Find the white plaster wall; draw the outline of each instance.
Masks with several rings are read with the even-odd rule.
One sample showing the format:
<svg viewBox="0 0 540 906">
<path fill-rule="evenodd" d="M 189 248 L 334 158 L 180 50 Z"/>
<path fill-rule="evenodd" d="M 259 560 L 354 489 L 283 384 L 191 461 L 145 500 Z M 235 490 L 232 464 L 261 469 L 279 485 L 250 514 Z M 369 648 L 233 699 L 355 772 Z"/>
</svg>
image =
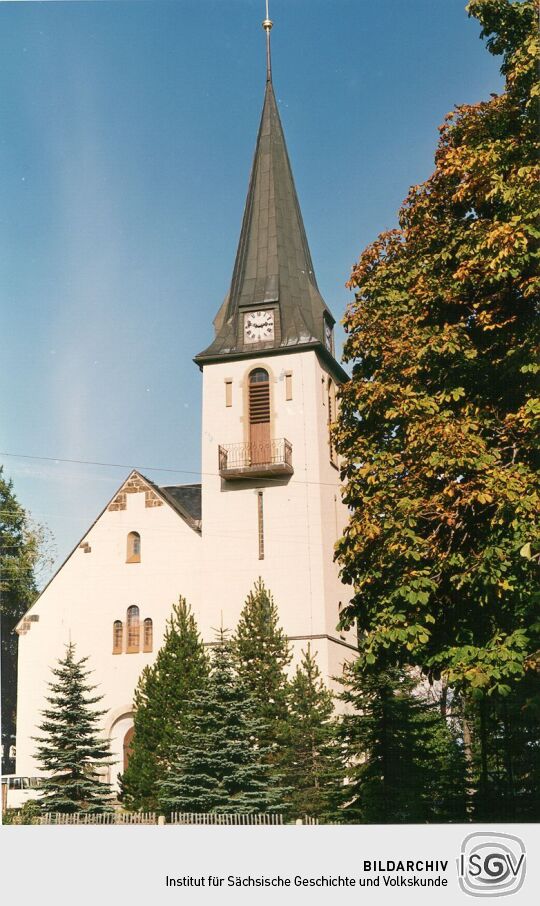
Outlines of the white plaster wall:
<svg viewBox="0 0 540 906">
<path fill-rule="evenodd" d="M 126 510 L 113 512 L 106 510 L 84 538 L 91 548 L 90 554 L 78 547 L 40 597 L 30 613 L 40 617 L 19 640 L 19 664 L 17 738 L 17 774 L 34 775 L 38 769 L 33 757 L 35 745 L 32 739 L 40 722 L 52 666 L 65 652 L 65 646 L 70 640 L 76 644 L 77 657 L 89 656 L 88 667 L 93 670 L 92 679 L 104 697 L 101 706 L 110 713 L 104 718 L 104 728 L 109 730 L 111 716 L 132 702 L 135 685 L 144 666 L 153 661 L 160 646 L 172 605 L 180 594 L 186 597 L 200 621 L 200 570 L 201 538 L 167 504 L 145 508 L 145 493 L 128 493 Z M 118 619 L 125 621 L 127 608 L 134 603 L 140 608 L 142 648 L 142 622 L 147 616 L 153 619 L 153 652 L 112 655 L 112 623 Z M 141 563 L 126 563 L 126 538 L 129 531 L 138 531 L 141 537 Z"/>
<path fill-rule="evenodd" d="M 299 648 L 306 645 L 305 637 L 312 635 L 330 636 L 337 641 L 317 639 L 318 659 L 325 676 L 330 677 L 339 658 L 354 656 L 355 633 L 339 633 L 336 629 L 340 601 L 345 604 L 351 593 L 339 580 L 337 567 L 333 562 L 333 548 L 347 515 L 340 498 L 338 469 L 331 465 L 328 442 L 328 412 L 325 383 L 328 376 L 314 350 L 274 356 L 259 356 L 249 360 L 205 365 L 203 374 L 202 503 L 203 535 L 203 563 L 202 596 L 205 603 L 203 635 L 212 638 L 212 628 L 222 624 L 234 629 L 247 594 L 260 574 L 274 596 L 284 629 L 291 638 L 300 637 Z M 245 392 L 247 375 L 255 366 L 267 368 L 271 381 L 272 437 L 288 439 L 292 445 L 293 477 L 288 478 L 223 481 L 218 474 L 218 445 L 247 442 L 248 432 Z M 258 559 L 257 490 L 264 491 L 264 521 L 265 559 Z M 285 400 L 285 374 L 292 371 L 293 400 Z M 232 407 L 225 406 L 225 383 L 229 379 L 233 384 Z M 329 654 L 332 647 L 340 650 L 338 655 Z"/>
<path fill-rule="evenodd" d="M 144 666 L 154 661 L 173 604 L 181 593 L 191 603 L 204 641 L 211 642 L 221 624 L 234 631 L 245 599 L 259 575 L 274 595 L 284 630 L 292 641 L 295 666 L 312 635 L 311 647 L 328 682 L 341 673 L 343 661 L 354 657 L 355 634 L 336 630 L 340 603 L 347 603 L 351 591 L 340 582 L 332 551 L 348 516 L 340 498 L 338 470 L 330 463 L 328 439 L 327 372 L 313 350 L 205 366 L 203 375 L 202 500 L 202 539 L 167 504 L 146 508 L 144 492 L 126 494 L 127 509 L 104 512 L 84 538 L 92 552 L 77 548 L 30 611 L 40 618 L 19 641 L 17 773 L 30 776 L 37 773 L 33 737 L 40 722 L 52 666 L 62 656 L 70 639 L 77 644 L 77 657 L 89 655 L 92 678 L 104 696 L 102 707 L 107 710 L 103 726 L 110 738 L 119 767 L 111 769 L 112 778 L 121 769 L 123 739 L 129 727 L 129 710 L 137 680 Z M 289 478 L 222 481 L 218 471 L 218 445 L 248 441 L 248 428 L 244 389 L 249 371 L 256 365 L 266 367 L 271 377 L 272 437 L 291 441 L 294 475 Z M 154 639 L 153 653 L 112 655 L 112 623 L 118 619 L 125 621 L 128 606 L 139 605 L 141 625 L 147 616 L 153 619 Z M 131 530 L 141 534 L 141 563 L 126 563 L 126 538 Z M 265 558 L 259 561 L 257 491 L 264 491 Z M 285 399 L 285 373 L 292 372 L 293 399 Z M 232 407 L 225 407 L 225 380 L 233 381 Z"/>
</svg>

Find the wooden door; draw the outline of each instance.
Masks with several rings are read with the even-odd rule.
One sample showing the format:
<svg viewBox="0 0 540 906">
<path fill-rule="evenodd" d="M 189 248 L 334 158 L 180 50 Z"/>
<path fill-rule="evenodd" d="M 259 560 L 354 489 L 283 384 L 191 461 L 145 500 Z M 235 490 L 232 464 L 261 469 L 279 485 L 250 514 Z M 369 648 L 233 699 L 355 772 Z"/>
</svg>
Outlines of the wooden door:
<svg viewBox="0 0 540 906">
<path fill-rule="evenodd" d="M 271 462 L 270 413 L 270 388 L 268 371 L 258 367 L 249 375 L 249 414 L 250 436 L 250 464 L 265 464 Z"/>
<path fill-rule="evenodd" d="M 123 745 L 123 768 L 124 773 L 128 765 L 129 759 L 131 755 L 132 751 L 132 742 L 134 734 L 134 727 L 131 727 L 125 735 Z"/>
</svg>

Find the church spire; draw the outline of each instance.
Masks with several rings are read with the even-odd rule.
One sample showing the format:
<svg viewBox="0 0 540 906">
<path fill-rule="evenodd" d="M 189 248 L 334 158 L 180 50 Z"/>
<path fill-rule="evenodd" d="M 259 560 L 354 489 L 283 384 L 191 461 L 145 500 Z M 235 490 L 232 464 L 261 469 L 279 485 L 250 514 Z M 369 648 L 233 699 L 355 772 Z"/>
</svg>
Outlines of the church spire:
<svg viewBox="0 0 540 906">
<path fill-rule="evenodd" d="M 335 322 L 318 289 L 273 87 L 270 50 L 270 32 L 272 24 L 267 12 L 263 25 L 266 35 L 266 87 L 262 113 L 236 257 L 230 289 L 214 321 L 216 336 L 210 346 L 194 358 L 199 365 L 219 360 L 290 351 L 303 347 L 317 348 L 344 380 L 347 376 L 332 356 L 331 330 Z M 250 312 L 258 312 L 257 324 L 265 314 L 269 325 L 267 332 L 254 338 L 245 331 Z"/>
</svg>

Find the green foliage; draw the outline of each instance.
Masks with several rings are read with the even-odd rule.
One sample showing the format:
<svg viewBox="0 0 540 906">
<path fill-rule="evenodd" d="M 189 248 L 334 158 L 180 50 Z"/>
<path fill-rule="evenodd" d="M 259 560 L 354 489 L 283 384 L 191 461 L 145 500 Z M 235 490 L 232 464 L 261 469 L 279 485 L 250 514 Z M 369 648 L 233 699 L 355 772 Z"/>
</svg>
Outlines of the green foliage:
<svg viewBox="0 0 540 906">
<path fill-rule="evenodd" d="M 255 699 L 259 702 L 262 716 L 266 719 L 272 732 L 275 724 L 284 719 L 287 708 L 287 684 L 286 669 L 291 661 L 292 657 L 286 636 L 279 625 L 277 608 L 270 592 L 266 588 L 263 581 L 260 577 L 246 599 L 232 642 L 232 646 L 237 672 Z"/>
<path fill-rule="evenodd" d="M 540 818 L 540 679 L 538 675 L 531 674 L 508 695 L 483 698 L 475 704 L 464 703 L 464 712 L 471 725 L 472 735 L 472 750 L 471 777 L 473 792 L 472 802 L 474 819 L 478 821 L 499 822 L 538 822 Z"/>
<path fill-rule="evenodd" d="M 292 817 L 309 816 L 330 820 L 337 820 L 340 787 L 344 779 L 344 766 L 334 718 L 334 697 L 323 681 L 318 667 L 308 645 L 290 683 L 289 692 L 289 710 L 286 724 L 283 762 L 287 784 L 291 788 L 289 810 Z"/>
<path fill-rule="evenodd" d="M 357 296 L 347 313 L 345 359 L 354 364 L 352 380 L 343 389 L 335 443 L 343 459 L 347 503 L 353 511 L 338 551 L 344 579 L 354 585 L 355 597 L 343 617 L 343 625 L 358 621 L 362 663 L 376 670 L 389 664 L 416 664 L 434 679 L 444 673 L 453 687 L 475 697 L 509 694 L 524 677 L 532 655 L 540 646 L 536 562 L 519 554 L 528 545 L 536 551 L 540 540 L 537 428 L 540 404 L 537 398 L 539 212 L 537 94 L 538 33 L 536 27 L 536 3 L 501 0 L 472 0 L 468 11 L 480 20 L 491 52 L 502 53 L 506 92 L 480 104 L 459 106 L 442 125 L 434 172 L 424 184 L 412 187 L 399 215 L 399 228 L 382 234 L 361 256 L 350 277 Z"/>
<path fill-rule="evenodd" d="M 421 694 L 418 684 L 402 670 L 390 668 L 377 674 L 364 673 L 357 664 L 346 667 L 342 697 L 350 709 L 342 720 L 340 731 L 348 767 L 348 783 L 343 789 L 345 821 L 357 821 L 361 823 L 413 823 L 465 820 L 465 760 L 455 734 L 440 714 L 437 704 Z"/>
<path fill-rule="evenodd" d="M 34 800 L 27 800 L 20 809 L 7 808 L 2 814 L 2 825 L 29 825 L 40 824 L 41 809 L 38 801 Z"/>
<path fill-rule="evenodd" d="M 122 789 L 122 799 L 128 807 L 133 809 L 154 810 L 158 803 L 158 782 L 164 777 L 172 750 L 184 732 L 188 700 L 194 691 L 204 686 L 208 672 L 208 659 L 191 610 L 184 598 L 180 597 L 167 624 L 164 641 L 153 665 L 144 669 L 135 692 L 134 703 L 134 734 L 130 759 L 121 781 Z"/>
<path fill-rule="evenodd" d="M 40 804 L 37 800 L 29 800 L 24 803 L 20 810 L 19 817 L 20 824 L 27 825 L 39 824 L 40 822 L 41 809 Z"/>
<path fill-rule="evenodd" d="M 66 648 L 66 655 L 52 671 L 55 680 L 49 684 L 51 693 L 46 699 L 51 707 L 42 712 L 44 719 L 39 728 L 43 736 L 37 738 L 36 757 L 46 775 L 41 782 L 41 793 L 39 801 L 42 811 L 69 813 L 80 812 L 97 813 L 109 810 L 111 793 L 109 784 L 104 781 L 103 773 L 113 762 L 110 754 L 109 741 L 100 737 L 97 727 L 106 711 L 95 710 L 95 706 L 103 697 L 91 695 L 96 687 L 88 684 L 89 671 L 83 668 L 89 658 L 75 659 L 75 645 L 69 644 Z"/>
<path fill-rule="evenodd" d="M 279 780 L 268 764 L 268 748 L 259 742 L 265 735 L 264 723 L 259 715 L 258 700 L 254 698 L 243 679 L 235 673 L 231 647 L 221 630 L 213 653 L 211 673 L 206 687 L 191 694 L 189 709 L 186 714 L 185 731 L 165 779 L 160 782 L 160 805 L 167 811 L 246 813 L 276 812 L 282 810 L 285 791 L 279 787 Z"/>
<path fill-rule="evenodd" d="M 38 555 L 36 535 L 32 531 L 28 515 L 18 502 L 13 490 L 13 482 L 5 478 L 0 464 L 0 612 L 10 625 L 15 625 L 32 603 L 37 593 L 34 577 L 34 568 Z"/>
<path fill-rule="evenodd" d="M 288 714 L 288 686 L 286 670 L 291 661 L 292 656 L 286 636 L 279 624 L 278 610 L 271 594 L 260 576 L 245 602 L 232 641 L 232 649 L 236 672 L 257 705 L 258 713 L 262 721 L 261 728 L 262 735 L 259 741 L 265 750 L 272 768 L 280 775 L 286 767 L 285 762 L 287 757 L 285 739 Z"/>
<path fill-rule="evenodd" d="M 33 602 L 37 594 L 34 571 L 39 554 L 39 530 L 33 529 L 28 515 L 18 502 L 14 493 L 12 481 L 6 479 L 0 465 L 0 604 L 1 678 L 2 744 L 7 752 L 13 741 L 15 725 L 17 662 L 17 636 L 14 632 L 14 627 Z"/>
</svg>

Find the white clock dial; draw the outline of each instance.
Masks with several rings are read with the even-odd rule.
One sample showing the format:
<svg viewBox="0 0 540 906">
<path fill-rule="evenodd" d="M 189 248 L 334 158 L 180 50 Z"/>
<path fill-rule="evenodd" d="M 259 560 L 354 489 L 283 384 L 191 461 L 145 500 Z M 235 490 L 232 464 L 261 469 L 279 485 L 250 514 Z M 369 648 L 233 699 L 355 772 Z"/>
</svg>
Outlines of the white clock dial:
<svg viewBox="0 0 540 906">
<path fill-rule="evenodd" d="M 244 314 L 244 341 L 247 343 L 270 341 L 274 339 L 274 310 L 261 310 Z"/>
</svg>

